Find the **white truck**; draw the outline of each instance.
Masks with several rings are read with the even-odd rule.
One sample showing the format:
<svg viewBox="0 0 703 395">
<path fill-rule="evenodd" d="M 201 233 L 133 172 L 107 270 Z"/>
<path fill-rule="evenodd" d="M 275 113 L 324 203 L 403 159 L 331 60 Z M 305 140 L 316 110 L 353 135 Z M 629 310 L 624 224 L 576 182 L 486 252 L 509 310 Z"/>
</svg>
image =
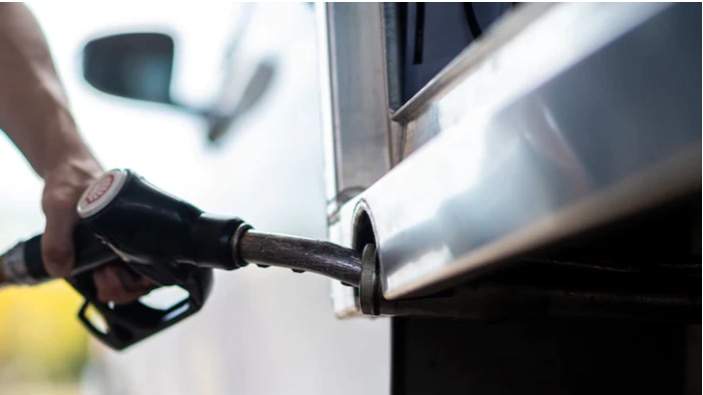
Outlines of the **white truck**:
<svg viewBox="0 0 703 395">
<path fill-rule="evenodd" d="M 700 4 L 331 3 L 314 5 L 317 19 L 322 124 L 325 148 L 327 227 L 330 240 L 363 251 L 363 264 L 371 268 L 358 289 L 333 283 L 334 314 L 345 320 L 363 316 L 391 316 L 391 394 L 459 393 L 490 394 L 637 393 L 696 393 L 700 391 L 701 219 L 701 9 Z M 164 35 L 152 36 L 162 44 L 147 45 L 125 34 L 98 40 L 86 46 L 86 78 L 100 89 L 118 95 L 176 105 L 169 92 L 172 52 Z M 228 115 L 241 115 L 265 90 L 270 71 L 263 57 L 245 88 L 224 107 L 199 112 L 211 120 L 210 138 L 226 133 Z M 91 75 L 102 61 L 140 58 L 164 77 L 161 84 L 123 84 L 148 68 L 129 70 L 120 78 Z M 106 43 L 129 42 L 117 59 Z"/>
</svg>

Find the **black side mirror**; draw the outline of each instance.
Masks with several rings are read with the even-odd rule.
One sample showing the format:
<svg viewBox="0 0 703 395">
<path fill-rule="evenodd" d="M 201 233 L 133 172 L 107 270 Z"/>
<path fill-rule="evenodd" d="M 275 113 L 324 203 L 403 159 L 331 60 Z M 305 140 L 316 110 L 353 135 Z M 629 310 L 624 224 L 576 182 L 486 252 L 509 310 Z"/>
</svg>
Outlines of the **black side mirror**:
<svg viewBox="0 0 703 395">
<path fill-rule="evenodd" d="M 101 37 L 88 42 L 83 48 L 83 76 L 87 82 L 100 91 L 113 95 L 133 99 L 168 104 L 179 110 L 196 115 L 204 119 L 207 125 L 207 135 L 210 142 L 214 142 L 233 127 L 236 122 L 256 105 L 270 88 L 276 68 L 275 60 L 271 59 L 260 59 L 240 96 L 232 104 L 230 84 L 235 81 L 232 67 L 227 67 L 221 92 L 215 99 L 216 104 L 203 107 L 194 106 L 173 98 L 170 92 L 174 62 L 174 40 L 168 35 L 160 33 L 125 33 Z"/>
<path fill-rule="evenodd" d="M 83 52 L 83 68 L 84 78 L 95 88 L 109 94 L 134 99 L 169 104 L 174 104 L 170 94 L 170 90 L 174 58 L 174 41 L 169 35 L 158 33 L 126 33 L 99 38 L 91 41 L 85 45 Z"/>
</svg>

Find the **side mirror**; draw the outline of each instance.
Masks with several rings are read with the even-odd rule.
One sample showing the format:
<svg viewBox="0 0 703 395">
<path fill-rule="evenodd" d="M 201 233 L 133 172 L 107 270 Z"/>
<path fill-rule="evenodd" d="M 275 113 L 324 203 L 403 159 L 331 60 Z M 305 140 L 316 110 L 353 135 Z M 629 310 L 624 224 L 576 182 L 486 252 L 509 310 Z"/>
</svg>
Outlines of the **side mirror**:
<svg viewBox="0 0 703 395">
<path fill-rule="evenodd" d="M 158 33 L 128 33 L 104 37 L 93 40 L 86 44 L 83 51 L 83 69 L 84 77 L 93 87 L 106 93 L 127 98 L 169 104 L 174 104 L 170 94 L 170 89 L 174 59 L 174 41 L 169 35 Z"/>
<path fill-rule="evenodd" d="M 276 68 L 275 60 L 270 59 L 259 59 L 243 90 L 232 104 L 231 85 L 236 82 L 232 67 L 225 67 L 226 72 L 221 92 L 214 100 L 216 104 L 201 108 L 180 102 L 172 97 L 170 92 L 174 62 L 174 40 L 168 35 L 160 33 L 124 33 L 94 39 L 85 45 L 83 51 L 83 76 L 87 82 L 95 88 L 105 93 L 131 99 L 167 104 L 181 110 L 198 116 L 206 121 L 208 141 L 214 142 L 233 127 L 236 121 L 253 108 L 270 88 Z"/>
</svg>

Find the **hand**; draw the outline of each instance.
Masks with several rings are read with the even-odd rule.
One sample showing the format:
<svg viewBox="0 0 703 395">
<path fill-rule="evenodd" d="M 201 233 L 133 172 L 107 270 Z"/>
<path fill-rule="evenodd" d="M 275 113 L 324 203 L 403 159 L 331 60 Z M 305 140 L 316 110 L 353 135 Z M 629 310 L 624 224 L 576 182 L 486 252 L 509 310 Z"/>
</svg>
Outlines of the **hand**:
<svg viewBox="0 0 703 395">
<path fill-rule="evenodd" d="M 98 268 L 93 271 L 93 279 L 98 291 L 97 298 L 103 302 L 113 302 L 117 304 L 132 302 L 158 286 L 146 277 L 141 276 L 129 269 L 124 264 L 111 264 Z"/>
<path fill-rule="evenodd" d="M 46 226 L 42 241 L 42 256 L 48 273 L 54 277 L 65 277 L 70 274 L 74 260 L 73 241 L 72 237 L 74 229 L 79 220 L 76 210 L 76 204 L 84 190 L 102 175 L 103 170 L 93 158 L 77 159 L 73 158 L 62 162 L 44 174 L 45 183 L 42 199 L 42 207 L 46 217 Z M 93 271 L 93 278 L 98 291 L 97 298 L 104 302 L 125 303 L 130 302 L 147 293 L 156 286 L 153 282 L 130 271 L 125 265 L 109 265 Z"/>
<path fill-rule="evenodd" d="M 76 204 L 81 194 L 103 171 L 78 133 L 75 121 L 69 108 L 67 95 L 53 65 L 45 38 L 36 20 L 26 6 L 20 3 L 2 3 L 0 13 L 0 99 L 0 129 L 5 132 L 25 156 L 37 174 L 44 178 L 45 184 L 42 200 L 42 207 L 46 216 L 46 226 L 42 242 L 42 254 L 48 273 L 55 277 L 66 277 L 70 272 L 74 258 L 72 234 L 77 221 Z M 118 269 L 104 268 L 94 273 L 99 297 L 106 301 L 125 302 L 135 299 L 137 295 L 145 292 L 135 292 L 135 285 L 146 284 L 147 280 L 141 279 L 134 283 L 129 283 L 127 275 L 116 275 L 127 269 L 117 265 Z M 121 287 L 115 285 L 115 279 L 123 279 Z"/>
<path fill-rule="evenodd" d="M 65 277 L 69 275 L 74 262 L 73 239 L 73 231 L 79 219 L 76 209 L 76 203 L 85 189 L 103 173 L 102 168 L 94 161 L 89 159 L 83 160 L 69 159 L 54 167 L 43 175 L 45 183 L 42 198 L 42 206 L 46 219 L 45 231 L 42 240 L 42 256 L 48 273 L 54 277 Z"/>
</svg>

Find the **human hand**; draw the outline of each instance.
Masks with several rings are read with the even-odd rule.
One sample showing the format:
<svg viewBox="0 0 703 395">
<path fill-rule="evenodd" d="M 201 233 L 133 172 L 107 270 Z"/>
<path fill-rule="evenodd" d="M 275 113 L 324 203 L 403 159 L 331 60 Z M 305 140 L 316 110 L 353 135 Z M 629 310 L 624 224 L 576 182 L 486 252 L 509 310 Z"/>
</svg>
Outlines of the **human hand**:
<svg viewBox="0 0 703 395">
<path fill-rule="evenodd" d="M 94 159 L 90 157 L 81 159 L 73 158 L 63 161 L 44 173 L 45 184 L 42 199 L 42 208 L 46 217 L 45 231 L 42 240 L 42 256 L 48 273 L 54 277 L 65 277 L 70 274 L 75 257 L 73 238 L 73 231 L 79 220 L 76 210 L 76 204 L 84 190 L 102 175 L 103 170 Z M 124 265 L 112 264 L 93 270 L 93 279 L 96 286 L 98 299 L 104 302 L 125 303 L 133 301 L 152 290 L 156 285 L 146 278 L 135 274 Z"/>
<path fill-rule="evenodd" d="M 26 5 L 19 3 L 2 3 L 0 15 L 0 106 L 0 132 L 5 132 L 26 158 L 38 175 L 45 179 L 45 185 L 42 200 L 42 207 L 46 217 L 46 226 L 42 241 L 42 256 L 48 273 L 55 277 L 65 277 L 69 274 L 73 265 L 74 256 L 72 235 L 78 220 L 76 204 L 82 193 L 103 171 L 80 136 L 68 104 L 68 98 L 54 66 L 47 42 L 36 20 Z M 139 287 L 148 281 L 142 278 L 131 282 L 125 266 L 117 264 L 117 269 L 103 268 L 94 272 L 99 299 L 106 301 L 123 302 L 135 299 L 139 294 L 148 292 Z M 124 280 L 122 286 L 116 286 L 115 278 Z"/>
</svg>

